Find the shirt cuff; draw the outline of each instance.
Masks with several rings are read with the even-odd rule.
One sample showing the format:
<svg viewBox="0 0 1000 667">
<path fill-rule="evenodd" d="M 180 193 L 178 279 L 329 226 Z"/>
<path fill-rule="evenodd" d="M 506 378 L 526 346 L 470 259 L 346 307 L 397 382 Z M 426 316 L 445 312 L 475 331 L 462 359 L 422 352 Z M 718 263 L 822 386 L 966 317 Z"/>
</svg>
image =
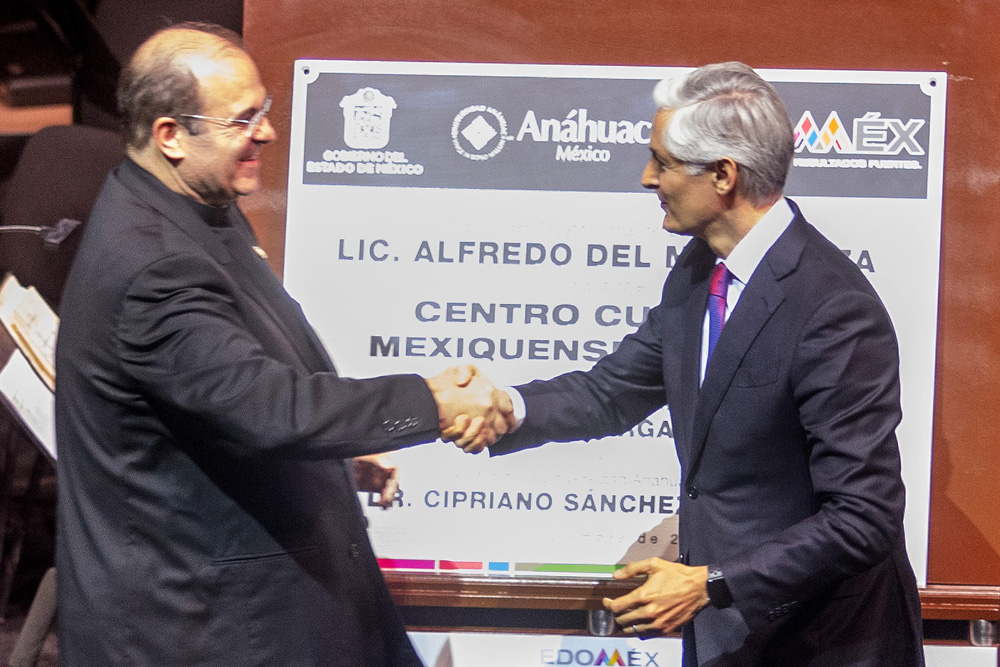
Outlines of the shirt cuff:
<svg viewBox="0 0 1000 667">
<path fill-rule="evenodd" d="M 505 392 L 509 397 L 513 406 L 514 428 L 515 430 L 521 426 L 526 416 L 526 406 L 523 398 L 517 390 L 512 387 L 502 387 L 501 390 Z"/>
</svg>

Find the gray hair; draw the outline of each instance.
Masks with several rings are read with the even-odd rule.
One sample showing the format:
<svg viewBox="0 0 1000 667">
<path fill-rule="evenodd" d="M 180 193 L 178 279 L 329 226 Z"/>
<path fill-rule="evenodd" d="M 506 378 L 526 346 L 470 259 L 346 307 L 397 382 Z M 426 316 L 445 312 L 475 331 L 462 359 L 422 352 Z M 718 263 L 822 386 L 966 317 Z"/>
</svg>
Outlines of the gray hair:
<svg viewBox="0 0 1000 667">
<path fill-rule="evenodd" d="M 178 116 L 187 113 L 200 113 L 201 104 L 198 80 L 190 66 L 190 57 L 207 54 L 222 55 L 233 52 L 243 52 L 242 41 L 236 33 L 217 25 L 193 22 L 184 22 L 158 31 L 141 45 L 121 74 L 117 92 L 118 106 L 122 113 L 127 143 L 134 148 L 142 148 L 150 140 L 153 121 L 162 116 L 173 117 L 190 130 L 194 130 L 192 121 Z"/>
<path fill-rule="evenodd" d="M 703 173 L 711 164 L 724 157 L 730 157 L 741 169 L 741 189 L 738 193 L 759 207 L 772 202 L 782 193 L 794 153 L 792 124 L 785 107 L 774 88 L 747 65 L 734 61 L 704 66 L 688 73 L 658 82 L 652 97 L 659 108 L 674 111 L 663 137 L 664 145 L 673 157 L 684 163 L 690 174 Z"/>
</svg>

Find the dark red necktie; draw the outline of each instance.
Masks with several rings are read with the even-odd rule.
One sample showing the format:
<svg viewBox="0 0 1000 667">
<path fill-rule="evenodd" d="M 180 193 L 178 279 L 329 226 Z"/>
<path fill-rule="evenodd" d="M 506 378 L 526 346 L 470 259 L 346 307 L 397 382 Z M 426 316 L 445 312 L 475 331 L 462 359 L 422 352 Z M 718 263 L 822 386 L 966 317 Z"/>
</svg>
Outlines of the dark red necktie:
<svg viewBox="0 0 1000 667">
<path fill-rule="evenodd" d="M 732 276 L 724 264 L 720 262 L 714 266 L 710 278 L 708 303 L 709 321 L 709 333 L 708 350 L 706 360 L 706 367 L 725 323 L 726 301 L 728 288 Z"/>
</svg>

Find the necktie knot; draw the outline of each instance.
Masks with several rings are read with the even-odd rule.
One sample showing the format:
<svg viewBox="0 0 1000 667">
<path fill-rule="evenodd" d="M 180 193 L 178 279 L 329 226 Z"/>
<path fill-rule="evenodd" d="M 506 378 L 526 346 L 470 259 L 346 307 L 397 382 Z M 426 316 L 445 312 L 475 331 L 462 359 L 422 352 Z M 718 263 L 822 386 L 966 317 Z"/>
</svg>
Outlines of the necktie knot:
<svg viewBox="0 0 1000 667">
<path fill-rule="evenodd" d="M 724 263 L 720 262 L 714 266 L 710 276 L 710 281 L 709 290 L 711 295 L 725 300 L 727 297 L 727 291 L 731 279 L 731 275 Z"/>
</svg>

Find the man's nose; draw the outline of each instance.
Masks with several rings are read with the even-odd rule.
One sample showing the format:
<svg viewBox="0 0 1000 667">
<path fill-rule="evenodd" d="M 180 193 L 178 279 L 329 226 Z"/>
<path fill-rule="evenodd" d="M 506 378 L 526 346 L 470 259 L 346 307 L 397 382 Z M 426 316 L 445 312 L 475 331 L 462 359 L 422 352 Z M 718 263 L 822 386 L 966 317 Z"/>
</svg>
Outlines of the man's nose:
<svg viewBox="0 0 1000 667">
<path fill-rule="evenodd" d="M 658 165 L 652 160 L 650 160 L 645 167 L 641 176 L 641 185 L 647 189 L 657 189 L 659 184 L 658 181 Z"/>
<path fill-rule="evenodd" d="M 273 142 L 276 138 L 276 132 L 268 117 L 264 116 L 258 126 L 256 127 L 252 138 L 254 142 L 264 144 Z"/>
</svg>

